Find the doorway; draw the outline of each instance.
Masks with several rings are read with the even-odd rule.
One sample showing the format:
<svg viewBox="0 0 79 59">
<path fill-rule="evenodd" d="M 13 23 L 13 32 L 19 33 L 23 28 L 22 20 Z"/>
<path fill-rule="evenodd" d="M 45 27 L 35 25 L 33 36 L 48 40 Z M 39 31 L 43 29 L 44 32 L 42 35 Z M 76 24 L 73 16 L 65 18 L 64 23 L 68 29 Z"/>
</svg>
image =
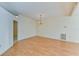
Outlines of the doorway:
<svg viewBox="0 0 79 59">
<path fill-rule="evenodd" d="M 13 23 L 13 43 L 16 43 L 18 38 L 18 22 L 14 20 Z"/>
</svg>

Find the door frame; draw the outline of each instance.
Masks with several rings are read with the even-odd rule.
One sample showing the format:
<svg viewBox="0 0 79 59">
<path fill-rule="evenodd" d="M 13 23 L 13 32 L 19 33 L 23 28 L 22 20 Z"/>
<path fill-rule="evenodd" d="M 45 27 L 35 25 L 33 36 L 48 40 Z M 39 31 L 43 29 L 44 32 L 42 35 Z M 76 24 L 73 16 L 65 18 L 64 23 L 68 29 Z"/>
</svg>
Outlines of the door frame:
<svg viewBox="0 0 79 59">
<path fill-rule="evenodd" d="M 13 21 L 13 44 L 15 44 L 17 42 L 18 38 L 18 21 L 14 20 Z M 15 26 L 14 28 L 15 24 L 14 26 L 15 22 L 17 23 L 16 26 L 16 40 L 15 37 L 15 32 L 14 30 Z"/>
</svg>

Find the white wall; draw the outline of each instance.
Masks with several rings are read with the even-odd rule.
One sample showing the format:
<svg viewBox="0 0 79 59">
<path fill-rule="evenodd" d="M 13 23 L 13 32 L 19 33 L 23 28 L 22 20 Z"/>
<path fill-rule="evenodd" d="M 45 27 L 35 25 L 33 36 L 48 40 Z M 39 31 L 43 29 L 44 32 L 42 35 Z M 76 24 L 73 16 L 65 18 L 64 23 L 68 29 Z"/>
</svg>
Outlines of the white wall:
<svg viewBox="0 0 79 59">
<path fill-rule="evenodd" d="M 60 36 L 62 33 L 66 33 L 67 37 L 66 36 L 67 40 L 68 41 L 79 42 L 79 17 L 77 16 L 66 16 L 62 17 L 55 17 L 48 19 L 46 19 L 42 21 L 44 23 L 42 25 L 38 26 L 38 32 L 39 30 L 38 34 L 39 36 L 43 36 L 51 38 L 60 39 L 61 39 Z M 67 28 L 64 28 L 65 25 Z"/>
<path fill-rule="evenodd" d="M 67 40 L 75 42 L 78 42 L 79 44 L 79 16 L 74 16 L 67 18 L 67 27 L 68 25 L 67 32 Z"/>
<path fill-rule="evenodd" d="M 38 32 L 39 30 L 38 35 L 43 36 L 49 37 L 52 38 L 60 39 L 60 33 L 61 33 L 65 32 L 63 26 L 64 28 L 65 22 L 66 20 L 62 17 L 58 18 L 60 17 L 54 17 L 52 18 L 43 20 L 42 22 L 44 23 L 38 27 Z M 64 22 L 63 23 L 63 21 L 64 21 Z"/>
<path fill-rule="evenodd" d="M 73 16 L 79 16 L 79 4 L 78 2 L 74 9 L 72 15 Z"/>
<path fill-rule="evenodd" d="M 43 24 L 42 25 L 38 25 L 35 20 L 33 20 L 27 17 L 25 17 L 21 15 L 19 15 L 17 19 L 14 19 L 18 21 L 18 40 L 26 39 L 27 38 L 38 35 L 41 36 L 43 36 L 51 38 L 60 39 L 60 35 L 63 33 L 66 33 L 67 37 L 66 36 L 67 40 L 68 41 L 79 42 L 79 16 L 70 16 L 56 17 L 51 18 L 43 20 Z M 13 45 L 13 32 L 12 34 L 13 30 L 13 22 L 14 16 L 2 8 L 0 6 L 0 54 L 2 54 L 4 52 Z M 64 28 L 65 25 L 67 28 Z"/>
<path fill-rule="evenodd" d="M 12 28 L 12 21 L 14 17 L 14 16 L 2 8 L 0 6 L 0 54 L 4 53 L 5 51 L 13 45 L 12 41 L 13 42 Z"/>
<path fill-rule="evenodd" d="M 48 19 L 43 20 L 43 23 L 45 23 L 39 26 L 39 25 L 37 26 L 38 30 L 37 28 L 38 34 L 39 36 L 43 36 L 51 38 L 60 39 L 61 40 L 60 36 L 62 33 L 66 33 L 67 37 L 66 35 L 66 39 L 67 41 L 78 42 L 79 44 L 79 4 L 78 2 L 77 7 L 76 5 L 72 14 L 72 16 L 64 16 L 60 17 L 62 16 L 58 17 L 52 17 Z M 67 28 L 64 28 L 65 25 Z"/>
<path fill-rule="evenodd" d="M 11 14 L 2 8 L 0 6 L 0 54 L 2 54 L 3 53 L 13 45 L 13 20 L 17 20 L 18 22 L 18 40 L 20 40 L 28 38 L 34 36 L 36 36 L 36 26 L 35 21 L 29 18 L 19 15 L 17 19 L 13 19 L 16 18 Z"/>
<path fill-rule="evenodd" d="M 31 19 L 20 15 L 20 17 L 19 15 L 17 19 L 13 19 L 16 18 L 11 14 L 2 8 L 0 6 L 0 54 L 2 54 L 3 53 L 13 45 L 13 20 L 17 20 L 18 22 L 18 40 L 20 40 L 28 38 L 34 36 L 36 36 L 36 28 L 35 21 Z"/>
<path fill-rule="evenodd" d="M 27 17 L 25 17 L 21 15 L 19 15 L 17 19 L 18 23 L 18 40 L 20 40 L 28 38 L 34 36 L 36 36 L 36 28 L 35 21 Z"/>
</svg>

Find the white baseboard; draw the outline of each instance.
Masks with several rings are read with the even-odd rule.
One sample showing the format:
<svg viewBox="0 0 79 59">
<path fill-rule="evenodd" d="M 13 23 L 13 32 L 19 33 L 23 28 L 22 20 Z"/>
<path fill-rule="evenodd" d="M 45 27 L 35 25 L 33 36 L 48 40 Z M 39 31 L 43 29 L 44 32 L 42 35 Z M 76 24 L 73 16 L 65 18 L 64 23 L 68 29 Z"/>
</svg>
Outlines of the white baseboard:
<svg viewBox="0 0 79 59">
<path fill-rule="evenodd" d="M 55 39 L 56 40 L 68 42 L 75 43 L 79 43 L 79 41 L 75 41 L 67 40 L 60 39 L 52 38 L 47 36 L 37 35 L 33 35 L 31 36 L 30 36 L 26 38 L 23 38 L 26 39 L 31 38 L 36 36 L 43 37 L 51 39 Z M 0 53 L 0 55 L 4 54 L 7 50 L 11 48 L 13 45 L 12 45 L 9 47 L 4 51 Z M 23 40 L 24 39 L 22 39 L 22 40 Z"/>
<path fill-rule="evenodd" d="M 7 49 L 6 49 L 0 53 L 0 57 L 2 55 L 14 45 L 9 46 Z"/>
<path fill-rule="evenodd" d="M 28 39 L 36 36 L 38 35 L 33 35 L 26 37 L 22 39 L 20 39 L 17 41 Z"/>
<path fill-rule="evenodd" d="M 0 55 L 2 55 L 14 45 L 11 45 L 5 49 L 1 52 L 0 51 Z M 26 39 L 31 38 L 37 35 L 32 35 L 30 36 L 29 36 L 23 39 L 18 40 L 18 41 Z"/>
<path fill-rule="evenodd" d="M 47 38 L 51 39 L 55 39 L 56 40 L 68 42 L 75 43 L 79 43 L 79 41 L 75 41 L 67 40 L 56 38 L 51 37 L 47 36 L 39 35 L 38 36 Z"/>
</svg>

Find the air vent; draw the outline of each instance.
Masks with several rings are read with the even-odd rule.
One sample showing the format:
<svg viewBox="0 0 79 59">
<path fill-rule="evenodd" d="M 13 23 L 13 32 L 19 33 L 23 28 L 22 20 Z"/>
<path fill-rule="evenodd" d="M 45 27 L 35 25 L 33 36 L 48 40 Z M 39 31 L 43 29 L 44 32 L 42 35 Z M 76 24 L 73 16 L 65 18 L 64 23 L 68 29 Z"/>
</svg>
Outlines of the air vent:
<svg viewBox="0 0 79 59">
<path fill-rule="evenodd" d="M 61 39 L 66 40 L 66 34 L 61 34 Z"/>
</svg>

